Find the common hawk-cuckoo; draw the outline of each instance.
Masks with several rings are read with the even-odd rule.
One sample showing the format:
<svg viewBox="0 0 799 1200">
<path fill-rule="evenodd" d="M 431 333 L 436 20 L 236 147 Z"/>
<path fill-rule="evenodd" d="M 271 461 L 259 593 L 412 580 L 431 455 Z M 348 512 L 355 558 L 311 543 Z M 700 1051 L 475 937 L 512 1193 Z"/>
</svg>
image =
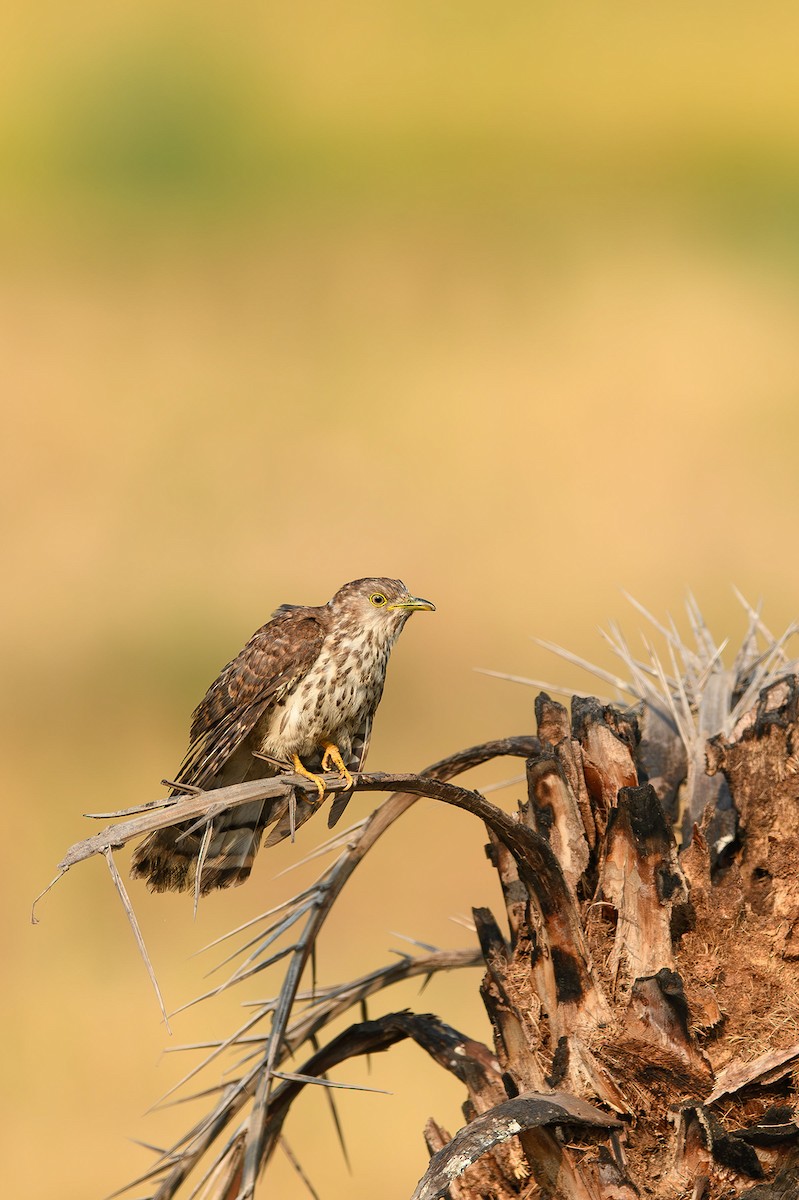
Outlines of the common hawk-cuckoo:
<svg viewBox="0 0 799 1200">
<path fill-rule="evenodd" d="M 264 828 L 274 825 L 266 844 L 281 840 L 317 808 L 326 790 L 318 772 L 334 768 L 351 785 L 351 771 L 360 770 L 366 756 L 373 717 L 381 698 L 390 651 L 408 618 L 415 610 L 435 610 L 431 602 L 412 596 L 400 580 L 368 577 L 345 584 L 325 606 L 282 605 L 222 670 L 192 715 L 189 746 L 171 794 L 194 789 L 209 790 L 292 770 L 313 780 L 319 792 L 313 800 L 297 794 L 292 823 L 286 798 L 243 803 L 214 817 L 209 837 L 205 825 L 193 830 L 190 822 L 151 833 L 133 855 L 132 874 L 145 878 L 153 891 L 194 889 L 200 861 L 199 893 L 243 882 L 248 877 Z M 347 790 L 334 796 L 328 823 L 331 827 L 341 816 L 351 793 Z"/>
</svg>

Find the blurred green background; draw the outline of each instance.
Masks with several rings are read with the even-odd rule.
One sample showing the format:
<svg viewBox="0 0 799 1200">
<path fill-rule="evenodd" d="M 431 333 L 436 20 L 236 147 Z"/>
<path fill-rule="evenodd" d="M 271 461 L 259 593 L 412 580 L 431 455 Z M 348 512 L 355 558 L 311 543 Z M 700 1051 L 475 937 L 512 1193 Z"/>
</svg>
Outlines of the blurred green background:
<svg viewBox="0 0 799 1200">
<path fill-rule="evenodd" d="M 36 2 L 8 7 L 0 19 L 0 214 L 4 536 L 3 709 L 7 852 L 4 867 L 4 1160 L 8 1194 L 75 1200 L 108 1194 L 150 1162 L 130 1138 L 165 1145 L 199 1110 L 141 1114 L 194 1059 L 160 1055 L 169 1041 L 103 862 L 73 870 L 29 925 L 29 905 L 68 845 L 92 829 L 80 816 L 153 798 L 184 752 L 189 713 L 218 669 L 281 601 L 324 602 L 343 581 L 369 573 L 398 575 L 439 609 L 413 620 L 395 653 L 369 759 L 372 769 L 413 769 L 472 742 L 531 729 L 533 692 L 475 674 L 476 665 L 592 686 L 528 640 L 535 633 L 608 665 L 596 627 L 620 617 L 631 636 L 640 623 L 619 594 L 622 586 L 663 616 L 693 587 L 718 637 L 740 637 L 745 624 L 730 584 L 766 601 L 765 619 L 779 631 L 796 615 L 799 397 L 799 14 L 794 4 L 557 5 L 394 2 L 374 6 Z M 421 801 L 354 878 L 319 952 L 322 979 L 341 979 L 390 960 L 396 931 L 445 946 L 470 944 L 471 934 L 450 919 L 500 900 L 482 854 L 484 832 L 469 818 Z M 426 1162 L 421 1127 L 429 1114 L 457 1128 L 461 1090 L 406 1046 L 372 1063 L 342 1068 L 337 1077 L 391 1089 L 391 1098 L 350 1093 L 339 1100 L 355 1172 L 344 1167 L 322 1097 L 306 1096 L 285 1131 L 322 1198 L 409 1195 Z M 293 846 L 262 853 L 248 886 L 205 902 L 194 924 L 189 900 L 131 891 L 170 1008 L 207 987 L 197 949 L 219 933 L 278 902 L 311 875 L 274 876 L 326 836 L 313 821 Z M 488 1038 L 474 972 L 385 995 L 381 1008 L 429 1008 L 476 1037 Z M 245 1001 L 274 990 L 264 979 L 206 1010 L 176 1017 L 174 1043 L 230 1033 Z M 272 1195 L 306 1195 L 286 1161 L 276 1160 Z M 349 811 L 363 817 L 374 801 L 363 795 Z M 484 781 L 518 773 L 500 764 Z"/>
</svg>

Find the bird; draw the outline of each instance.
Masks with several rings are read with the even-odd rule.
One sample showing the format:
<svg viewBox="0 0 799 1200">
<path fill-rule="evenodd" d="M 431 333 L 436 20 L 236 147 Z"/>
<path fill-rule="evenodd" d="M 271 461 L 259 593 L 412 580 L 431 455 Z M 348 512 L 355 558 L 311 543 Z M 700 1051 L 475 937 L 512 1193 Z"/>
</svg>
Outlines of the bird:
<svg viewBox="0 0 799 1200">
<path fill-rule="evenodd" d="M 192 714 L 189 746 L 175 780 L 169 782 L 172 796 L 204 791 L 292 771 L 316 785 L 311 799 L 298 789 L 290 796 L 248 802 L 215 815 L 210 822 L 186 822 L 152 832 L 135 851 L 130 872 L 155 892 L 194 890 L 196 898 L 215 889 L 241 884 L 248 878 L 265 828 L 273 824 L 266 845 L 280 841 L 317 811 L 326 791 L 320 772 L 335 769 L 347 787 L 334 796 L 327 825 L 334 826 L 351 796 L 352 772 L 363 769 L 374 715 L 382 695 L 389 655 L 408 618 L 416 611 L 435 611 L 435 604 L 412 595 L 399 579 L 368 577 L 345 583 L 326 604 L 318 606 L 281 605 L 218 675 Z"/>
</svg>

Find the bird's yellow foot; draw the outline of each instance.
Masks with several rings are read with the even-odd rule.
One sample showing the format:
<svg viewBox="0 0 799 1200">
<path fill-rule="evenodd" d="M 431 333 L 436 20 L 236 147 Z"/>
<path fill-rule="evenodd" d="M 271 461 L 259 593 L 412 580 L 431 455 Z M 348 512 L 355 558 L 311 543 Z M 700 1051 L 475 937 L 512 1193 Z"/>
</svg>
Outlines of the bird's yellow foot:
<svg viewBox="0 0 799 1200">
<path fill-rule="evenodd" d="M 322 760 L 322 768 L 325 770 L 331 770 L 334 765 L 337 770 L 339 775 L 346 783 L 346 790 L 352 789 L 354 782 L 353 777 L 344 762 L 337 746 L 333 743 L 328 743 L 324 745 L 324 754 Z"/>
<path fill-rule="evenodd" d="M 304 767 L 298 756 L 295 754 L 292 755 L 292 763 L 296 773 L 305 777 L 313 782 L 317 788 L 319 794 L 318 799 L 320 803 L 325 796 L 325 786 L 324 781 L 321 776 L 316 775 Z"/>
</svg>

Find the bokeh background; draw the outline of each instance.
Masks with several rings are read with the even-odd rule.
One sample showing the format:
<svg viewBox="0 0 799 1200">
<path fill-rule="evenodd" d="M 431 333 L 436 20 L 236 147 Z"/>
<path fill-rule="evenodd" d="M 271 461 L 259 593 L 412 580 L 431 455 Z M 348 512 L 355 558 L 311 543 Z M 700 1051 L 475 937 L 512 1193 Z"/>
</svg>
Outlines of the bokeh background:
<svg viewBox="0 0 799 1200">
<path fill-rule="evenodd" d="M 718 637 L 740 638 L 745 623 L 730 586 L 765 600 L 764 617 L 778 631 L 796 616 L 799 395 L 799 18 L 795 4 L 477 4 L 467 0 L 281 5 L 39 1 L 8 6 L 0 20 L 0 353 L 5 430 L 2 452 L 5 855 L 3 865 L 3 1168 L 8 1195 L 73 1200 L 104 1196 L 150 1163 L 134 1139 L 164 1146 L 199 1110 L 144 1111 L 195 1059 L 162 1053 L 170 1042 L 103 862 L 77 868 L 45 899 L 33 929 L 28 908 L 68 845 L 91 830 L 80 814 L 152 799 L 183 756 L 189 713 L 216 672 L 280 601 L 324 602 L 344 580 L 372 573 L 398 575 L 439 609 L 414 618 L 395 653 L 370 755 L 372 769 L 414 769 L 469 743 L 531 729 L 533 692 L 477 674 L 480 666 L 592 687 L 529 640 L 535 633 L 609 666 L 597 627 L 619 618 L 632 639 L 641 622 L 620 594 L 624 587 L 663 617 L 693 589 Z M 473 819 L 421 802 L 353 880 L 319 950 L 322 979 L 342 979 L 388 961 L 402 934 L 450 947 L 473 940 L 457 919 L 497 897 Z M 340 1096 L 354 1174 L 343 1164 L 322 1096 L 306 1095 L 285 1133 L 322 1197 L 407 1197 L 426 1162 L 420 1129 L 429 1113 L 457 1128 L 460 1091 L 413 1048 L 401 1047 L 371 1064 L 341 1068 L 337 1078 L 390 1089 L 392 1096 Z M 326 836 L 325 824 L 309 823 L 295 846 L 262 854 L 247 887 L 208 900 L 193 923 L 190 900 L 131 892 L 170 1009 L 200 992 L 213 958 L 191 956 L 211 938 L 283 899 L 311 875 L 275 876 Z M 476 1037 L 488 1037 L 473 972 L 388 994 L 374 1008 L 429 1008 Z M 172 1044 L 230 1033 L 243 1002 L 275 990 L 260 979 L 214 1007 L 177 1016 Z M 276 1160 L 271 1195 L 306 1195 L 286 1161 Z M 374 799 L 362 796 L 349 811 L 363 817 Z"/>
</svg>

